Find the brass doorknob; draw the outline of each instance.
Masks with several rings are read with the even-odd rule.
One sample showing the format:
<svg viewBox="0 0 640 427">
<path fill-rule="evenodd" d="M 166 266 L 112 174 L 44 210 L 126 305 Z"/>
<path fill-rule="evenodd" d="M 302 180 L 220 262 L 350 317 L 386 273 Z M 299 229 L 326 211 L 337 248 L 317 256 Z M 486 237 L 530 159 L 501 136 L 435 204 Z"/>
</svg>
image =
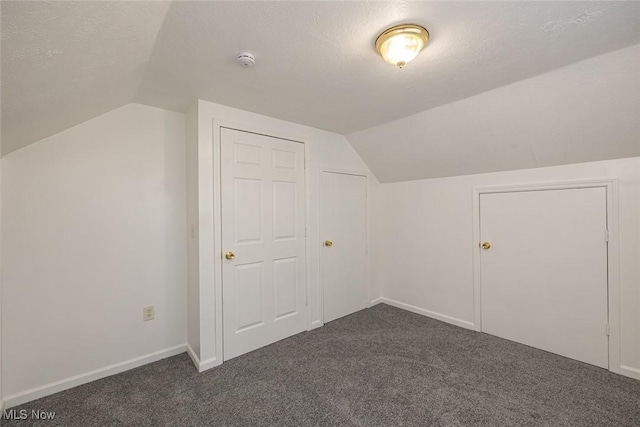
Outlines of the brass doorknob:
<svg viewBox="0 0 640 427">
<path fill-rule="evenodd" d="M 483 242 L 481 245 L 482 249 L 486 250 L 490 249 L 491 245 L 489 242 Z"/>
<path fill-rule="evenodd" d="M 235 256 L 233 252 L 230 251 L 225 254 L 225 258 L 228 260 L 233 260 Z"/>
<path fill-rule="evenodd" d="M 327 247 L 331 247 L 333 244 L 333 242 L 329 240 L 327 240 L 324 242 L 324 246 Z"/>
</svg>

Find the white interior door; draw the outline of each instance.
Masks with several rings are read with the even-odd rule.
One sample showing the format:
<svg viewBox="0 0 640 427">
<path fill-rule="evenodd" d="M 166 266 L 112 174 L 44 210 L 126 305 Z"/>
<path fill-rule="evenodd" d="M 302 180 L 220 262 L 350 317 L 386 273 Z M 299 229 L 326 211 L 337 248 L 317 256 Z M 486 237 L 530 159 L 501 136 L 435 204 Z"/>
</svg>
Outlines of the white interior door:
<svg viewBox="0 0 640 427">
<path fill-rule="evenodd" d="M 229 359 L 300 332 L 306 329 L 305 249 L 304 175 L 304 144 L 246 132 L 223 128 L 221 132 L 222 214 L 224 360 Z"/>
<path fill-rule="evenodd" d="M 606 230 L 607 226 L 606 187 L 480 194 L 481 241 L 490 243 L 490 248 L 481 250 L 481 331 L 605 368 L 608 368 L 608 295 Z"/>
<path fill-rule="evenodd" d="M 330 172 L 322 172 L 321 223 L 323 243 L 323 268 L 322 275 L 324 296 L 323 300 L 324 322 L 328 322 L 366 308 L 368 297 L 367 262 L 367 180 L 365 176 Z"/>
</svg>

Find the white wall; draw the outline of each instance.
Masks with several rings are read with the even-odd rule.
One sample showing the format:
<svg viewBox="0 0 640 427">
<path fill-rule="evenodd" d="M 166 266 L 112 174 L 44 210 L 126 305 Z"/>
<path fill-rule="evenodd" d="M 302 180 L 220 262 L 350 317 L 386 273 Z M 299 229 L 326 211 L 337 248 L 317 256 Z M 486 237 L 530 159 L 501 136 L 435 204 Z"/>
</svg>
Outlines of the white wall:
<svg viewBox="0 0 640 427">
<path fill-rule="evenodd" d="M 197 163 L 197 179 L 189 181 L 189 205 L 197 205 L 197 211 L 190 211 L 190 221 L 198 221 L 197 246 L 191 253 L 198 256 L 198 262 L 189 262 L 190 268 L 198 269 L 190 278 L 197 278 L 197 282 L 189 285 L 190 290 L 198 290 L 197 303 L 200 315 L 197 340 L 189 330 L 189 343 L 194 349 L 192 356 L 202 371 L 222 362 L 222 322 L 220 277 L 216 278 L 220 273 L 220 248 L 215 248 L 214 243 L 220 231 L 216 215 L 219 200 L 217 196 L 217 178 L 220 172 L 214 169 L 214 159 L 218 154 L 214 147 L 214 136 L 220 124 L 300 141 L 308 143 L 308 181 L 310 222 L 308 226 L 311 252 L 309 253 L 311 281 L 310 304 L 311 316 L 308 328 L 322 326 L 321 315 L 319 273 L 320 259 L 319 212 L 319 189 L 320 167 L 329 167 L 370 173 L 369 169 L 343 136 L 333 133 L 248 112 L 204 101 L 198 101 L 197 106 L 192 107 L 189 114 L 197 114 L 197 130 L 191 132 L 187 142 L 189 153 L 198 153 L 190 160 Z M 370 210 L 372 222 L 377 223 L 378 218 L 374 215 L 379 185 L 375 177 L 370 176 Z M 371 281 L 371 298 L 377 298 L 380 294 L 380 281 Z M 378 247 L 375 240 L 379 236 L 373 233 L 370 244 L 372 248 Z M 372 277 L 380 277 L 375 272 L 376 264 L 372 263 Z M 372 259 L 377 256 L 374 249 Z M 190 322 L 189 327 L 196 327 Z M 194 351 L 197 344 L 199 351 Z"/>
<path fill-rule="evenodd" d="M 12 153 L 2 159 L 2 210 L 3 296 L 2 316 L 4 398 L 9 406 L 102 376 L 183 351 L 186 340 L 186 238 L 185 123 L 183 114 L 135 104 L 129 104 Z M 155 305 L 155 321 L 142 322 L 142 306 Z"/>
<path fill-rule="evenodd" d="M 377 176 L 382 183 L 550 166 L 628 157 L 640 156 L 640 119 L 640 44 L 589 59 L 540 75 L 365 130 L 347 135 L 348 139 Z"/>
<path fill-rule="evenodd" d="M 200 292 L 199 273 L 199 258 L 198 235 L 199 221 L 198 198 L 198 104 L 196 103 L 186 112 L 186 151 L 187 215 L 187 293 L 187 340 L 190 356 L 197 359 L 194 362 L 199 366 L 200 344 L 200 317 L 199 296 Z"/>
<path fill-rule="evenodd" d="M 583 180 L 619 177 L 619 218 L 621 346 L 621 369 L 623 374 L 640 378 L 640 243 L 640 157 L 631 158 L 553 167 L 385 184 L 381 185 L 381 199 L 383 203 L 382 226 L 381 262 L 384 297 L 394 303 L 407 304 L 426 314 L 466 327 L 473 327 L 474 317 L 473 282 L 473 252 L 475 248 L 472 233 L 473 187 L 482 186 Z M 403 256 L 395 256 L 398 250 Z"/>
</svg>

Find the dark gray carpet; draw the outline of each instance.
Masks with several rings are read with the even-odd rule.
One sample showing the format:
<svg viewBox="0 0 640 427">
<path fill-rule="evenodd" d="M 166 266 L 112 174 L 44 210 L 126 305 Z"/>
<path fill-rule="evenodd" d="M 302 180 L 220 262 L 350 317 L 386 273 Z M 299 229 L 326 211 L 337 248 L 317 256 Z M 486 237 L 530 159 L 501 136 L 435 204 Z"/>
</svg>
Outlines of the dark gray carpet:
<svg viewBox="0 0 640 427">
<path fill-rule="evenodd" d="M 379 305 L 232 360 L 198 375 L 186 353 L 41 399 L 15 409 L 57 411 L 54 422 L 3 421 L 3 425 L 120 426 L 515 426 L 640 426 L 640 382 L 613 374 L 608 371 L 495 337 L 466 330 L 385 305 Z"/>
</svg>

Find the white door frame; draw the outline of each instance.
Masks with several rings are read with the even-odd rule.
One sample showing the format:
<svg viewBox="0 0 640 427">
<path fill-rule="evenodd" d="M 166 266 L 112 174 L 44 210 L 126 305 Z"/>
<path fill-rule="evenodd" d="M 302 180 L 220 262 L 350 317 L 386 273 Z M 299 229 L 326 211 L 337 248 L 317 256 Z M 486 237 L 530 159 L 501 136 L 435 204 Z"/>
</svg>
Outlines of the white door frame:
<svg viewBox="0 0 640 427">
<path fill-rule="evenodd" d="M 620 373 L 620 314 L 619 265 L 618 204 L 618 178 L 611 179 L 600 179 L 580 181 L 569 181 L 546 183 L 517 185 L 477 187 L 473 187 L 473 234 L 472 238 L 473 256 L 473 279 L 474 313 L 475 331 L 482 332 L 481 317 L 481 296 L 480 227 L 480 194 L 535 191 L 589 188 L 604 187 L 606 191 L 607 215 L 607 227 L 609 235 L 608 250 L 608 311 L 610 331 L 609 340 L 609 370 L 616 373 Z"/>
<path fill-rule="evenodd" d="M 320 237 L 319 244 L 323 245 L 324 240 L 322 210 L 322 197 L 324 186 L 322 178 L 324 172 L 348 175 L 361 176 L 366 179 L 366 213 L 365 217 L 366 237 L 366 265 L 367 297 L 366 306 L 371 307 L 371 284 L 370 253 L 369 243 L 371 240 L 370 216 L 371 204 L 369 195 L 370 183 L 371 178 L 369 173 L 362 171 L 343 169 L 326 166 L 321 166 L 318 171 L 319 192 L 318 203 L 319 208 L 318 213 L 318 232 Z M 319 269 L 319 316 L 323 325 L 324 323 L 324 264 L 325 260 L 323 246 L 320 247 Z"/>
<path fill-rule="evenodd" d="M 221 196 L 222 182 L 221 145 L 221 129 L 226 128 L 290 141 L 303 144 L 305 159 L 304 209 L 305 223 L 305 231 L 310 225 L 310 193 L 309 144 L 304 141 L 303 135 L 288 132 L 281 129 L 273 128 L 258 127 L 248 124 L 239 124 L 213 118 L 213 145 L 212 149 L 213 161 L 213 176 L 214 180 L 213 191 L 213 204 L 212 208 L 214 221 L 214 233 L 213 244 L 215 324 L 215 351 L 218 364 L 223 363 L 223 312 L 222 289 L 223 284 L 222 273 L 222 221 Z M 311 330 L 311 320 L 312 314 L 310 296 L 311 298 L 311 250 L 308 230 L 305 235 L 305 287 L 307 306 L 307 330 Z M 200 306 L 210 304 L 212 301 L 200 301 Z"/>
</svg>

